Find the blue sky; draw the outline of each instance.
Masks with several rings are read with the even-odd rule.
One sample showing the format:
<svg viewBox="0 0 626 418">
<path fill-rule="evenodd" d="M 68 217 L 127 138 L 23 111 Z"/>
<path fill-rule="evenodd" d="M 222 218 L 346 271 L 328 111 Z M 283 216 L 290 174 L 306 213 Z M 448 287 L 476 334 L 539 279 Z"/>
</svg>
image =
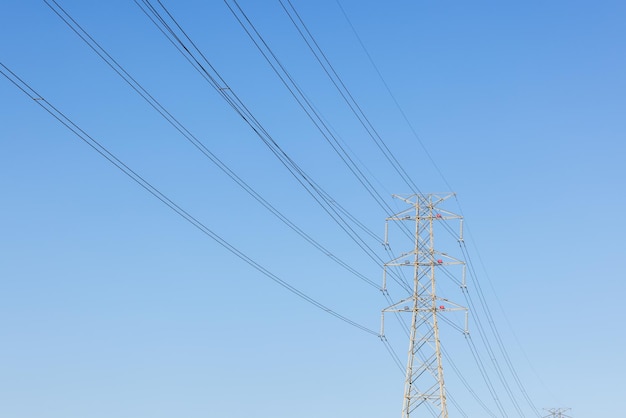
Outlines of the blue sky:
<svg viewBox="0 0 626 418">
<path fill-rule="evenodd" d="M 297 1 L 293 4 L 377 131 L 423 192 L 457 192 L 448 209 L 463 212 L 470 234 L 467 242 L 482 287 L 512 362 L 537 408 L 570 407 L 573 417 L 620 416 L 625 365 L 623 323 L 624 198 L 626 112 L 625 4 L 616 1 L 480 2 L 438 1 L 340 2 L 370 55 L 419 137 L 412 133 L 334 0 Z M 3 77 L 0 81 L 0 188 L 2 195 L 0 254 L 0 415 L 11 417 L 185 417 L 303 416 L 400 416 L 403 377 L 379 340 L 328 315 L 286 291 L 203 235 L 103 159 Z M 377 331 L 381 309 L 388 304 L 379 292 L 338 267 L 271 215 L 202 156 L 135 93 L 41 1 L 1 2 L 0 61 L 104 146 L 219 235 L 312 298 Z M 372 280 L 379 282 L 383 272 L 350 241 L 277 161 L 252 131 L 165 39 L 131 0 L 96 3 L 58 1 L 77 22 L 206 146 L 295 223 Z M 352 214 L 382 238 L 386 216 L 343 165 L 276 77 L 223 2 L 182 1 L 165 3 L 221 75 L 283 149 Z M 389 195 L 410 193 L 341 100 L 276 1 L 240 1 L 241 6 L 307 96 L 354 155 L 392 207 L 405 209 Z M 444 346 L 490 409 L 496 411 L 461 335 L 444 328 Z M 469 417 L 487 416 L 447 367 L 447 387 Z M 407 341 L 399 331 L 388 337 L 404 362 Z M 516 391 L 524 416 L 536 416 Z M 506 402 L 509 417 L 520 415 Z M 464 416 L 452 406 L 450 416 Z"/>
</svg>

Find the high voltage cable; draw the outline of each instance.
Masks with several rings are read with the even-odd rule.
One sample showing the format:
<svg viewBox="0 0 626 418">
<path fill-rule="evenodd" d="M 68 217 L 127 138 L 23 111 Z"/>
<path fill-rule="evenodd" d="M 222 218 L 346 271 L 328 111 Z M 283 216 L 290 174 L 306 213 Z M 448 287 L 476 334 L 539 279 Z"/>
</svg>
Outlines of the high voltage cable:
<svg viewBox="0 0 626 418">
<path fill-rule="evenodd" d="M 522 346 L 522 345 L 514 331 L 513 327 L 510 322 L 508 318 L 500 300 L 498 297 L 492 282 L 490 279 L 483 261 L 480 255 L 477 250 L 477 247 L 474 241 L 473 237 L 468 228 L 467 228 L 470 238 L 477 252 L 478 258 L 484 272 L 487 278 L 487 281 L 494 295 L 503 317 L 509 328 L 517 344 L 529 365 L 532 371 L 535 376 L 549 393 L 553 398 L 554 395 L 541 379 L 536 370 L 535 370 Z M 533 408 L 535 409 L 537 414 L 540 414 L 538 409 L 533 403 Z M 465 249 L 468 255 L 468 259 L 470 258 L 468 249 Z M 460 208 L 460 202 L 459 205 Z"/>
<path fill-rule="evenodd" d="M 446 359 L 461 381 L 462 383 L 471 395 L 483 409 L 486 412 L 493 418 L 498 418 L 486 405 L 478 396 L 471 386 L 467 381 L 452 359 L 452 356 L 450 356 L 442 345 L 441 349 Z"/>
<path fill-rule="evenodd" d="M 470 275 L 475 281 L 478 292 L 479 300 L 487 317 L 490 328 L 496 340 L 498 346 L 508 368 L 515 382 L 529 406 L 532 408 L 536 416 L 540 418 L 541 415 L 529 396 L 518 374 L 513 365 L 507 350 L 503 342 L 500 334 L 496 327 L 490 310 L 479 282 L 476 279 L 476 274 L 474 270 L 473 264 L 470 259 L 467 250 L 463 241 L 462 240 L 461 246 L 468 260 Z"/>
<path fill-rule="evenodd" d="M 83 28 L 54 0 L 43 0 L 64 22 L 138 94 L 188 141 L 232 180 L 275 216 L 310 244 L 355 276 L 369 285 L 378 288 L 377 284 L 339 258 L 332 252 L 319 243 L 295 224 L 265 199 L 212 152 L 156 99 L 133 77 Z M 55 8 L 50 2 L 54 3 Z"/>
<path fill-rule="evenodd" d="M 489 305 L 486 303 L 484 294 L 478 280 L 478 276 L 475 271 L 472 260 L 464 240 L 460 240 L 461 249 L 464 253 L 470 267 L 470 276 L 476 283 L 476 287 L 478 291 L 480 301 L 484 308 L 486 314 L 491 320 L 490 324 L 493 332 L 506 363 L 518 387 L 522 393 L 528 405 L 532 408 L 534 413 L 537 417 L 541 418 L 541 413 L 528 394 L 526 389 L 512 363 L 512 362 L 493 319 Z M 459 201 L 455 197 L 460 213 L 463 217 L 463 212 Z M 501 308 L 502 307 L 496 293 L 496 299 Z M 470 232 L 470 238 L 473 243 L 473 237 Z M 477 249 L 475 242 L 473 246 Z M 478 254 L 481 263 L 480 254 Z M 507 321 L 506 315 L 504 315 Z"/>
<path fill-rule="evenodd" d="M 280 4 L 288 15 L 311 50 L 325 70 L 328 76 L 333 79 L 333 74 L 341 86 L 346 90 L 347 97 L 342 95 L 346 101 L 348 96 L 351 100 L 354 100 L 347 89 L 339 77 L 301 18 L 290 0 L 286 0 L 294 14 L 287 9 L 283 0 L 279 0 Z M 448 187 L 450 187 L 449 183 L 426 148 L 395 97 L 363 43 L 340 3 L 336 1 L 342 12 L 348 21 L 357 38 L 388 92 L 391 96 L 395 104 L 429 159 Z M 513 366 L 491 317 L 491 315 L 482 295 L 482 291 L 477 283 L 478 288 L 479 298 L 489 319 L 488 321 L 507 365 L 517 385 L 526 400 L 538 416 L 538 411 L 530 399 L 518 375 Z M 502 379 L 505 387 L 518 411 L 522 413 L 504 379 Z M 340 86 L 333 82 L 340 91 Z M 469 255 L 468 254 L 467 259 L 470 264 Z M 301 30 L 298 21 L 304 30 Z M 498 365 L 496 364 L 497 370 L 500 370 Z M 356 105 L 358 110 L 362 109 Z M 448 272 L 447 276 L 452 277 Z M 328 65 L 328 70 L 324 64 Z M 306 38 L 309 37 L 311 42 Z"/>
<path fill-rule="evenodd" d="M 535 414 L 539 415 L 538 410 L 532 402 L 511 361 L 507 351 L 503 343 L 487 304 L 470 257 L 463 239 L 445 223 L 443 224 L 447 232 L 456 239 L 460 246 L 463 257 L 466 261 L 470 276 L 474 281 L 481 306 L 487 318 L 491 331 L 495 338 L 503 358 L 515 382 L 523 396 L 533 410 Z M 461 286 L 472 315 L 476 320 L 480 337 L 489 354 L 498 376 L 502 384 L 519 414 L 523 417 L 523 414 L 512 391 L 509 386 L 487 337 L 480 318 L 476 316 L 478 312 L 469 292 L 466 286 Z M 446 268 L 441 270 L 457 284 L 460 284 Z M 481 368 L 481 363 L 476 364 Z M 480 355 L 476 352 L 475 357 Z"/>
<path fill-rule="evenodd" d="M 345 11 L 339 0 L 336 0 L 336 2 L 372 66 L 376 72 L 385 88 L 392 99 L 398 110 L 426 155 L 446 185 L 452 189 L 447 179 L 439 167 L 436 163 L 411 123 L 402 107 L 399 103 L 372 57 Z M 529 396 L 512 364 L 509 356 L 503 344 L 500 336 L 491 319 L 489 322 L 499 347 L 502 353 L 508 368 L 525 399 L 537 416 L 541 416 Z M 484 300 L 481 289 L 476 277 L 474 277 L 481 302 L 488 317 L 491 318 L 491 314 Z M 466 250 L 466 258 L 471 265 L 471 260 Z M 470 270 L 470 274 L 472 274 L 473 266 Z M 287 0 L 292 7 L 290 0 Z M 282 4 L 283 0 L 279 0 Z"/>
<path fill-rule="evenodd" d="M 501 383 L 518 414 L 523 418 L 523 414 L 519 405 L 510 387 L 493 350 L 492 346 L 487 337 L 487 335 L 483 327 L 482 322 L 479 316 L 474 315 L 479 335 L 487 351 L 492 364 Z M 469 292 L 465 289 L 464 295 L 469 308 L 471 312 L 478 312 L 471 296 Z"/>
<path fill-rule="evenodd" d="M 465 338 L 475 362 L 478 366 L 479 370 L 496 405 L 503 417 L 508 417 L 494 387 L 488 374 L 484 364 L 481 358 L 478 354 L 478 351 L 469 333 L 465 334 Z"/>
<path fill-rule="evenodd" d="M 486 302 L 484 294 L 476 273 L 469 253 L 464 240 L 459 236 L 457 232 L 453 231 L 447 223 L 442 223 L 449 234 L 456 239 L 460 246 L 463 257 L 467 263 L 470 276 L 474 281 L 481 306 L 487 317 L 490 328 L 495 338 L 503 358 L 518 388 L 526 401 L 536 415 L 540 416 L 539 411 L 530 398 L 512 362 L 493 319 L 489 306 Z M 445 274 L 458 284 L 454 277 L 444 268 L 443 270 Z M 472 308 L 470 311 L 473 315 L 476 311 L 473 301 L 471 302 Z M 468 293 L 465 297 L 469 297 Z"/>
<path fill-rule="evenodd" d="M 369 180 L 347 152 L 325 120 L 280 61 L 276 55 L 236 0 L 232 0 L 237 10 L 233 9 L 228 0 L 224 0 L 225 4 L 280 80 L 315 126 L 353 174 L 386 213 L 390 217 L 393 210 L 377 191 Z M 352 215 L 339 208 L 340 211 L 354 221 Z M 405 234 L 410 237 L 412 233 L 405 229 Z M 409 290 L 408 283 L 405 288 Z"/>
<path fill-rule="evenodd" d="M 340 85 L 346 91 L 346 95 L 342 95 L 346 101 L 350 100 L 354 101 L 345 85 L 334 69 L 308 29 L 290 0 L 286 0 L 293 12 L 293 16 L 283 0 L 278 0 L 296 28 L 322 66 L 337 88 L 341 91 Z M 450 184 L 428 151 L 394 95 L 385 80 L 349 19 L 339 0 L 336 1 L 370 61 L 408 126 L 429 159 L 447 186 L 451 188 Z M 479 299 L 488 318 L 488 322 L 508 368 L 524 398 L 531 407 L 537 416 L 540 416 L 538 410 L 531 400 L 514 367 L 494 323 L 480 286 L 476 280 Z M 501 377 L 502 382 L 510 396 L 515 407 L 521 415 L 521 410 L 502 374 L 499 365 L 495 363 L 496 369 Z M 354 102 L 355 106 L 364 118 L 364 122 L 357 114 L 357 117 L 362 123 L 366 122 L 376 136 L 382 141 L 367 119 L 358 105 Z M 401 166 L 396 167 L 393 162 L 397 162 L 394 157 L 394 161 L 390 161 L 396 170 L 403 169 L 401 175 L 406 173 Z M 473 269 L 468 253 L 466 257 L 470 266 L 470 275 L 472 275 Z M 352 110 L 356 112 L 354 107 L 350 106 Z M 339 84 L 335 83 L 335 77 Z M 369 129 L 364 125 L 370 134 Z M 302 30 L 299 25 L 305 30 Z"/>
<path fill-rule="evenodd" d="M 398 110 L 426 155 L 446 185 L 451 189 L 450 184 L 434 160 L 405 113 L 373 59 L 363 42 L 339 0 L 336 0 L 336 2 L 371 64 L 392 99 Z M 539 416 L 538 410 L 531 400 L 518 375 L 514 368 L 492 319 L 489 322 L 499 347 L 500 348 L 506 363 L 515 381 L 527 402 L 534 409 L 535 414 Z M 488 317 L 491 318 L 491 314 L 484 300 L 484 298 L 476 277 L 475 278 L 480 300 Z M 466 257 L 468 264 L 472 264 L 468 254 L 466 251 Z M 293 6 L 289 0 L 287 1 L 293 9 Z M 472 266 L 469 273 L 472 274 L 473 268 Z M 281 6 L 284 1 L 280 0 Z M 449 273 L 448 277 L 453 277 Z"/>
<path fill-rule="evenodd" d="M 380 241 L 380 237 L 376 234 L 342 206 L 340 205 L 335 205 L 336 209 L 342 214 L 355 224 L 358 228 L 377 241 Z M 333 200 L 328 194 L 326 199 Z M 322 193 L 326 193 L 322 190 L 321 191 Z"/>
<path fill-rule="evenodd" d="M 431 163 L 446 185 L 451 191 L 453 189 L 450 184 L 424 144 L 413 125 L 410 121 L 406 113 L 398 101 L 382 74 L 365 45 L 362 40 L 339 0 L 335 0 L 338 6 L 356 38 L 378 76 L 404 120 L 410 129 L 414 137 L 418 142 Z"/>
<path fill-rule="evenodd" d="M 446 323 L 455 330 L 461 333 L 465 333 L 465 329 L 461 326 L 455 323 L 450 319 L 443 315 L 441 315 L 440 314 L 439 319 Z"/>
<path fill-rule="evenodd" d="M 335 136 L 323 117 L 321 116 L 305 93 L 301 89 L 248 17 L 236 0 L 231 0 L 237 10 L 233 9 L 227 0 L 223 1 L 259 51 L 304 112 L 339 157 L 370 195 L 387 214 L 392 214 L 392 209 L 385 201 Z"/>
<path fill-rule="evenodd" d="M 0 61 L 0 73 L 25 94 L 29 97 L 89 146 L 140 186 L 188 222 L 228 251 L 267 277 L 295 295 L 321 310 L 346 323 L 366 333 L 377 336 L 377 332 L 346 317 L 319 302 L 293 286 L 270 271 L 225 240 L 174 202 L 141 176 L 124 163 L 107 149 L 73 122 L 64 114 L 50 103 Z"/>
<path fill-rule="evenodd" d="M 277 211 L 225 165 L 219 158 L 212 153 L 170 113 L 137 81 L 68 14 L 55 0 L 50 0 L 57 6 L 58 10 L 44 0 L 49 7 L 104 61 L 166 120 L 190 142 L 240 186 L 254 197 L 258 201 L 313 245 L 364 281 L 373 286 L 379 288 L 377 284 L 342 263 L 342 261 L 334 258 L 334 255 L 311 239 L 296 226 L 292 225 L 284 216 Z M 337 204 L 337 209 L 351 220 L 365 232 L 377 239 L 380 239 L 352 215 L 341 206 Z M 398 357 L 386 338 L 381 338 L 386 348 L 396 363 L 402 367 Z M 390 303 L 389 293 L 385 291 L 385 296 Z M 326 195 L 328 199 L 332 199 L 330 196 Z"/>
<path fill-rule="evenodd" d="M 222 87 L 223 90 L 230 90 L 225 83 L 221 85 L 223 85 L 227 87 Z M 527 393 L 526 395 L 525 390 L 522 390 L 523 394 L 524 392 L 525 398 L 527 395 Z M 516 378 L 516 383 L 521 384 L 521 382 L 518 382 Z M 188 49 L 183 46 L 184 49 L 188 51 Z M 345 212 L 347 213 L 344 213 L 344 215 L 347 214 L 349 214 L 349 212 Z M 510 361 L 511 360 L 507 360 L 507 363 Z M 526 399 L 529 401 L 530 401 L 528 398 Z M 498 343 L 501 344 L 501 341 Z M 246 118 L 243 116 L 241 116 L 245 118 L 244 119 Z M 187 57 L 186 58 L 189 60 Z M 216 80 L 218 79 L 213 79 Z M 445 177 L 444 180 L 445 182 Z M 446 183 L 447 185 L 447 180 Z M 55 0 L 51 0 L 53 1 Z M 56 2 L 55 1 L 55 3 L 56 3 Z M 159 3 L 160 3 L 160 2 L 159 1 Z M 140 5 L 140 7 L 141 7 L 141 6 Z M 143 10 L 143 9 L 142 8 L 142 10 Z M 195 45 L 194 46 L 195 48 Z M 191 61 L 190 60 L 190 62 L 191 62 Z M 193 66 L 193 63 L 192 64 Z M 6 68 L 6 67 L 5 66 L 5 68 Z M 207 75 L 208 75 L 208 74 L 207 73 Z M 5 74 L 5 76 L 6 76 L 6 75 Z M 209 77 L 210 77 L 210 76 L 209 75 Z M 223 80 L 222 79 L 222 81 L 223 81 Z M 231 105 L 232 107 L 232 104 Z M 247 109 L 246 108 L 246 110 L 247 110 Z M 254 127 L 253 128 L 254 130 Z M 255 131 L 256 133 L 256 130 Z M 257 134 L 258 134 L 258 133 L 257 132 Z M 420 143 L 421 143 L 421 142 L 420 141 Z M 423 144 L 422 145 L 423 147 Z M 429 157 L 430 159 L 430 156 Z M 336 206 L 335 205 L 335 207 L 336 207 Z M 479 291 L 480 291 L 480 290 L 479 289 Z M 497 337 L 496 336 L 496 338 L 497 338 Z M 509 364 L 507 364 L 507 365 L 508 365 Z M 511 366 L 512 368 L 512 365 Z M 532 405 L 531 404 L 531 406 L 532 406 Z"/>
<path fill-rule="evenodd" d="M 304 22 L 291 2 L 289 2 L 292 12 L 289 11 L 282 0 L 278 0 L 281 6 L 312 53 L 333 85 L 362 126 L 381 152 L 392 166 L 401 179 L 411 188 L 413 192 L 421 192 L 420 190 L 398 161 L 382 138 L 371 123 L 366 115 L 325 54 Z M 274 58 L 279 66 L 285 73 L 288 79 L 294 83 L 289 74 L 282 66 L 272 51 L 238 5 L 237 0 L 231 0 L 236 4 L 239 9 L 261 40 L 270 53 Z M 384 203 L 387 209 L 387 214 L 390 215 L 394 212 L 387 203 Z M 410 237 L 412 232 L 404 228 L 404 233 Z M 276 71 L 275 66 L 270 62 L 271 67 Z M 267 59 L 267 55 L 261 50 L 264 57 Z M 246 32 L 250 35 L 249 31 L 246 28 Z M 259 47 L 258 42 L 253 42 Z M 229 0 L 224 0 L 227 4 Z M 283 78 L 279 76 L 284 83 Z M 371 184 L 368 179 L 368 184 Z"/>
<path fill-rule="evenodd" d="M 236 10 L 229 4 L 229 0 L 224 0 L 226 5 L 248 36 L 283 84 L 321 134 L 356 178 L 388 216 L 392 216 L 393 210 L 373 186 L 371 182 L 358 166 L 321 115 L 307 96 L 298 85 L 287 69 L 283 65 L 276 55 L 236 0 L 230 0 L 236 6 Z M 412 233 L 404 227 L 403 232 L 410 238 Z M 407 283 L 406 290 L 411 289 Z"/>
<path fill-rule="evenodd" d="M 180 32 L 190 43 L 189 48 L 164 18 L 149 1 L 141 0 L 142 5 L 139 0 L 134 1 L 155 25 L 185 58 L 211 85 L 235 111 L 247 123 L 270 150 L 313 198 L 365 252 L 369 254 L 378 263 L 371 249 L 352 229 L 336 212 L 336 201 L 330 199 L 328 195 L 288 156 L 256 119 L 234 92 L 228 86 L 225 81 L 176 21 L 160 1 L 158 2 Z M 200 60 L 192 53 L 193 49 L 200 55 Z M 199 61 L 203 60 L 211 72 Z"/>
<path fill-rule="evenodd" d="M 344 140 L 339 134 L 337 130 L 333 127 L 329 120 L 322 115 L 318 108 L 314 107 L 321 116 L 325 122 L 329 127 L 338 140 L 352 156 L 355 161 L 359 163 L 363 170 L 371 177 L 373 182 L 377 183 L 380 189 L 382 189 L 384 195 L 389 196 L 393 195 L 376 175 L 369 168 L 354 150 L 349 143 Z"/>
<path fill-rule="evenodd" d="M 457 401 L 456 400 L 448 391 L 447 394 L 446 399 L 450 401 L 457 409 L 457 410 L 461 415 L 463 417 L 468 418 L 468 416 Z"/>
<path fill-rule="evenodd" d="M 387 336 L 381 335 L 380 334 L 380 338 L 383 343 L 385 347 L 388 351 L 393 360 L 398 367 L 401 372 L 404 372 L 404 366 L 402 362 L 393 348 L 386 337 Z"/>
<path fill-rule="evenodd" d="M 396 172 L 409 187 L 415 192 L 421 193 L 420 189 L 414 182 L 389 148 L 383 139 L 372 125 L 368 118 L 326 56 L 293 5 L 290 0 L 287 0 L 290 10 L 285 5 L 284 0 L 278 0 L 286 13 L 311 51 L 346 103 L 352 111 L 381 152 Z"/>
<path fill-rule="evenodd" d="M 329 195 L 300 167 L 291 158 L 265 129 L 212 65 L 160 0 L 156 0 L 166 16 L 162 15 L 148 0 L 135 0 L 135 2 L 146 15 L 185 58 L 252 129 L 254 132 L 320 206 L 361 249 L 374 261 L 379 265 L 385 263 L 378 255 L 362 238 L 346 220 L 337 209 L 338 203 L 333 199 L 329 199 Z M 397 277 L 392 276 L 394 280 L 401 282 Z"/>
<path fill-rule="evenodd" d="M 431 155 L 408 118 L 405 111 L 399 103 L 375 62 L 348 16 L 340 1 L 336 0 L 336 2 L 371 64 L 404 120 L 408 126 L 424 152 L 448 188 L 452 189 L 447 179 Z M 525 388 L 513 366 L 509 356 L 494 325 L 493 330 L 506 362 L 513 376 L 515 381 L 527 402 L 531 407 L 536 415 L 540 416 L 539 411 L 530 398 Z M 479 294 L 483 294 L 479 286 L 476 276 L 475 279 Z M 488 307 L 485 311 L 489 317 L 492 317 Z M 471 264 L 471 260 L 467 251 L 466 251 L 468 263 Z M 455 197 L 460 209 L 460 204 L 455 195 Z M 494 323 L 490 321 L 490 326 Z"/>
</svg>

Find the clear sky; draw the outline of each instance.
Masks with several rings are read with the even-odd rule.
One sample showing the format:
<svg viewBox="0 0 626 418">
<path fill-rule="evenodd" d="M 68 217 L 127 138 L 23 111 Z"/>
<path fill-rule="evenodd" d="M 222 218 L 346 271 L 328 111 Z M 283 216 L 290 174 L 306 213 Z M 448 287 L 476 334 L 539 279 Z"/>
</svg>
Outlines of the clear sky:
<svg viewBox="0 0 626 418">
<path fill-rule="evenodd" d="M 626 177 L 626 3 L 619 1 L 419 1 L 291 0 L 294 7 L 380 137 L 423 193 L 456 191 L 447 209 L 465 214 L 467 243 L 479 282 L 509 358 L 535 408 L 569 407 L 572 417 L 623 416 L 626 339 L 624 332 L 624 181 Z M 0 416 L 13 418 L 146 417 L 400 417 L 404 377 L 379 339 L 315 308 L 240 260 L 145 191 L 79 139 L 4 77 L 0 81 Z M 0 6 L 0 61 L 99 143 L 223 239 L 305 294 L 367 328 L 379 331 L 380 311 L 389 304 L 379 291 L 334 263 L 273 216 L 199 152 L 116 74 L 42 0 L 1 1 Z M 296 225 L 373 282 L 380 283 L 383 269 L 356 246 L 277 160 L 250 127 L 164 37 L 133 1 L 57 1 L 138 82 L 225 164 Z M 234 2 L 167 1 L 163 2 L 228 86 L 286 153 L 351 214 L 382 239 L 386 214 L 352 175 L 286 89 L 227 7 Z M 338 94 L 278 2 L 242 0 L 238 4 L 378 192 L 395 211 L 406 208 L 390 195 L 411 193 Z M 441 341 L 462 376 L 495 415 L 501 417 L 462 335 L 447 326 Z M 447 388 L 461 408 L 450 405 L 450 417 L 488 417 L 446 361 Z M 481 351 L 508 416 L 537 416 L 500 358 L 520 411 L 516 411 L 485 351 Z M 407 338 L 393 327 L 387 337 L 404 363 Z M 389 258 L 375 238 L 362 234 L 382 260 Z M 489 321 L 477 311 L 469 331 L 477 339 L 477 320 Z M 391 242 L 396 252 L 412 250 L 409 242 Z M 443 285 L 461 305 L 463 297 Z"/>
</svg>

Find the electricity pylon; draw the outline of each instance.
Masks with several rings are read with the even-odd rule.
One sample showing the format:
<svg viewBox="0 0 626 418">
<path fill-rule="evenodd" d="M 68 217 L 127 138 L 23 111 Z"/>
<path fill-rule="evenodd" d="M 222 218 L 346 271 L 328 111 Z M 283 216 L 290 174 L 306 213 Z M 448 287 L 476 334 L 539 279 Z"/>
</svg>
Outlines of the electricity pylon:
<svg viewBox="0 0 626 418">
<path fill-rule="evenodd" d="M 383 272 L 383 292 L 387 292 L 387 280 L 389 276 L 400 283 L 398 272 L 401 267 L 412 269 L 412 285 L 403 285 L 410 295 L 383 310 L 381 324 L 381 336 L 384 337 L 384 315 L 388 312 L 405 312 L 411 314 L 411 324 L 409 332 L 409 347 L 405 378 L 402 418 L 408 418 L 421 405 L 439 418 L 448 418 L 438 319 L 439 313 L 451 311 L 465 311 L 465 332 L 467 332 L 467 309 L 437 295 L 436 271 L 451 265 L 463 265 L 463 276 L 461 285 L 465 286 L 465 266 L 463 262 L 446 254 L 435 250 L 435 223 L 456 219 L 461 226 L 457 239 L 462 241 L 462 216 L 440 209 L 438 205 L 454 195 L 416 194 L 404 197 L 393 195 L 411 206 L 407 209 L 386 219 L 385 234 L 385 244 L 388 245 L 389 222 L 414 223 L 412 230 L 403 225 L 399 225 L 413 243 L 412 251 L 404 253 L 385 264 Z"/>
<path fill-rule="evenodd" d="M 546 411 L 550 413 L 551 414 L 544 417 L 545 418 L 572 418 L 568 415 L 563 414 L 567 411 L 571 409 L 572 408 L 552 408 L 550 409 L 545 409 Z"/>
</svg>

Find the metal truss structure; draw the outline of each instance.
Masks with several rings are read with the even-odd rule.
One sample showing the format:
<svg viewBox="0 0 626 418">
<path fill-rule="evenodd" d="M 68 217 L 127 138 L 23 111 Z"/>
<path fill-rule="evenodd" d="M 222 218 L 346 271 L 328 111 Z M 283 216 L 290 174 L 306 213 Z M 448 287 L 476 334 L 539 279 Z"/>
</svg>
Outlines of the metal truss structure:
<svg viewBox="0 0 626 418">
<path fill-rule="evenodd" d="M 550 413 L 543 418 L 572 418 L 568 415 L 565 415 L 565 411 L 566 412 L 570 410 L 570 408 L 552 408 L 548 409 L 544 409 Z"/>
<path fill-rule="evenodd" d="M 436 273 L 452 265 L 461 265 L 463 270 L 462 286 L 465 285 L 465 263 L 445 253 L 435 250 L 435 228 L 437 223 L 453 220 L 458 220 L 460 232 L 457 239 L 462 241 L 462 217 L 437 207 L 455 194 L 415 194 L 408 196 L 393 196 L 410 205 L 407 209 L 387 218 L 385 230 L 385 244 L 388 245 L 390 223 L 401 222 L 405 233 L 413 242 L 413 249 L 395 258 L 384 265 L 382 292 L 387 292 L 387 277 L 401 268 L 412 269 L 412 287 L 405 287 L 410 291 L 408 296 L 386 308 L 382 311 L 381 336 L 384 336 L 385 314 L 390 312 L 411 314 L 408 357 L 406 368 L 402 414 L 402 418 L 409 418 L 419 407 L 428 408 L 432 414 L 440 418 L 448 418 L 439 327 L 439 314 L 451 311 L 465 311 L 465 332 L 467 332 L 467 309 L 437 295 Z M 406 228 L 406 223 L 410 223 L 412 228 Z"/>
</svg>

